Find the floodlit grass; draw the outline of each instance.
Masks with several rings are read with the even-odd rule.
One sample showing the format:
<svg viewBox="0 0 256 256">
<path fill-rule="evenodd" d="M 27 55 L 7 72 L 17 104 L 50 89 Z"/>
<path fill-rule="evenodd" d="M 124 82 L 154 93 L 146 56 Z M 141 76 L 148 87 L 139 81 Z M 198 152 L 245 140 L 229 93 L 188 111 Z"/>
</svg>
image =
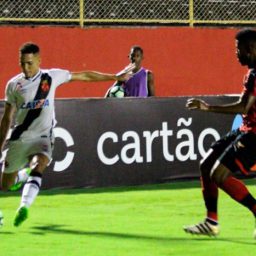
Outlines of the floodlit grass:
<svg viewBox="0 0 256 256">
<path fill-rule="evenodd" d="M 85 255 L 92 256 L 164 256 L 175 255 L 179 256 L 188 255 L 227 256 L 245 256 L 256 255 L 256 242 L 251 238 L 254 225 L 254 219 L 249 211 L 232 200 L 222 192 L 220 192 L 219 208 L 221 228 L 221 235 L 217 238 L 192 236 L 183 232 L 182 228 L 183 224 L 191 224 L 200 221 L 204 218 L 204 209 L 199 182 L 178 182 L 176 183 L 131 187 L 99 189 L 83 189 L 42 191 L 30 211 L 29 219 L 19 228 L 13 227 L 13 220 L 20 198 L 20 193 L 0 193 L 0 207 L 5 217 L 5 225 L 0 231 L 0 255 L 7 256 L 40 255 L 47 256 Z M 246 182 L 252 193 L 256 196 L 256 188 L 252 179 Z"/>
</svg>

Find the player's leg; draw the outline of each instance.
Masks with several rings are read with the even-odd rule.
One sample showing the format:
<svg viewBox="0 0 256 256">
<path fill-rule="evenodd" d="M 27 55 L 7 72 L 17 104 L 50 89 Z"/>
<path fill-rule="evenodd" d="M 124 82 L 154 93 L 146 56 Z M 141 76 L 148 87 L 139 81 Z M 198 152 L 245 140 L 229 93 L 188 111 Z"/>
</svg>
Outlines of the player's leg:
<svg viewBox="0 0 256 256">
<path fill-rule="evenodd" d="M 6 191 L 10 189 L 10 187 L 14 184 L 17 179 L 17 175 L 18 171 L 17 170 L 21 168 L 27 164 L 28 160 L 26 154 L 26 145 L 22 144 L 24 143 L 20 141 L 10 141 L 8 145 L 8 150 L 2 167 L 1 180 L 1 186 L 2 190 Z"/>
<path fill-rule="evenodd" d="M 21 206 L 25 206 L 28 207 L 32 204 L 36 197 L 40 189 L 42 182 L 42 176 L 43 172 L 46 168 L 49 163 L 49 159 L 46 155 L 42 154 L 36 154 L 32 159 L 32 166 L 30 175 L 23 189 L 22 197 L 21 202 Z"/>
<path fill-rule="evenodd" d="M 222 155 L 225 150 L 230 144 L 237 136 L 237 131 L 229 133 L 222 138 L 218 141 L 214 143 L 204 158 L 200 163 L 201 178 L 201 182 L 203 198 L 205 203 L 206 211 L 206 217 L 204 221 L 197 224 L 183 227 L 185 232 L 195 234 L 215 236 L 219 233 L 219 228 L 217 208 L 218 196 L 218 188 L 214 180 L 212 180 L 211 171 L 218 158 Z"/>
<path fill-rule="evenodd" d="M 243 205 L 249 209 L 253 214 L 256 219 L 256 200 L 249 191 L 244 183 L 240 180 L 234 177 L 231 172 L 227 167 L 220 163 L 213 168 L 213 173 L 212 178 L 220 188 L 224 191 L 232 198 L 239 203 Z"/>
<path fill-rule="evenodd" d="M 216 222 L 218 221 L 217 209 L 218 193 L 218 188 L 212 179 L 211 180 L 210 173 L 211 169 L 218 158 L 220 154 L 216 151 L 212 149 L 210 149 L 206 157 L 202 160 L 200 164 L 201 178 L 201 184 L 203 197 L 205 204 L 206 210 L 207 210 L 206 214 L 206 218 L 210 219 Z"/>
<path fill-rule="evenodd" d="M 25 184 L 22 192 L 22 196 L 20 206 L 17 211 L 14 222 L 14 226 L 18 226 L 27 219 L 28 215 L 28 210 L 31 205 L 34 201 L 39 193 L 42 182 L 42 176 L 43 172 L 49 163 L 49 159 L 46 155 L 42 154 L 38 154 L 32 157 L 32 166 L 30 175 Z"/>
<path fill-rule="evenodd" d="M 194 234 L 203 235 L 215 236 L 219 234 L 219 226 L 217 220 L 217 208 L 218 192 L 218 188 L 215 183 L 211 180 L 210 173 L 212 167 L 216 161 L 220 154 L 217 150 L 210 149 L 204 159 L 200 163 L 201 178 L 201 182 L 203 198 L 205 203 L 206 211 L 206 217 L 204 221 L 199 223 L 183 227 L 184 231 L 188 233 Z"/>
<path fill-rule="evenodd" d="M 226 192 L 229 196 L 242 205 L 246 207 L 251 211 L 254 216 L 255 220 L 255 227 L 253 233 L 253 238 L 256 239 L 256 200 L 253 196 L 249 191 L 243 182 L 239 180 L 232 175 L 229 173 L 231 173 L 224 165 L 220 164 L 215 168 L 215 173 L 221 174 L 216 176 L 215 178 L 213 174 L 213 178 L 221 189 Z"/>
<path fill-rule="evenodd" d="M 53 144 L 53 139 L 50 137 L 39 138 L 35 139 L 27 143 L 30 144 L 28 148 L 28 158 L 31 159 L 30 164 L 31 168 L 31 172 L 29 177 L 26 182 L 23 188 L 21 201 L 14 222 L 14 226 L 19 226 L 28 216 L 28 210 L 31 205 L 34 201 L 39 193 L 42 181 L 42 175 L 44 171 L 50 162 L 52 156 Z"/>
<path fill-rule="evenodd" d="M 8 149 L 4 162 L 3 161 L 1 180 L 1 186 L 2 190 L 6 191 L 10 189 L 10 187 L 14 185 L 17 179 L 17 174 L 19 169 L 26 165 L 28 161 L 26 154 L 26 145 L 23 145 L 23 143 L 19 141 L 14 141 L 16 142 L 9 142 Z"/>
<path fill-rule="evenodd" d="M 250 193 L 243 182 L 234 177 L 233 173 L 239 170 L 242 174 L 247 175 L 250 171 L 251 167 L 255 165 L 256 161 L 256 135 L 252 133 L 244 133 L 237 137 L 237 139 L 227 148 L 225 152 L 214 165 L 211 172 L 212 178 L 220 188 L 224 190 L 228 194 L 235 200 L 250 209 L 256 218 L 256 201 Z"/>
<path fill-rule="evenodd" d="M 249 191 L 243 182 L 234 177 L 233 172 L 240 170 L 244 174 L 249 174 L 251 167 L 255 165 L 256 161 L 256 157 L 254 153 L 256 150 L 256 135 L 246 133 L 248 134 L 242 134 L 235 140 L 215 164 L 212 169 L 211 174 L 212 178 L 218 186 L 237 202 L 246 207 L 251 211 L 256 221 L 256 200 Z"/>
<path fill-rule="evenodd" d="M 18 171 L 13 185 L 9 187 L 9 190 L 12 191 L 16 191 L 20 189 L 24 184 L 27 180 L 28 179 L 31 172 L 31 170 L 30 166 L 28 166 Z"/>
</svg>

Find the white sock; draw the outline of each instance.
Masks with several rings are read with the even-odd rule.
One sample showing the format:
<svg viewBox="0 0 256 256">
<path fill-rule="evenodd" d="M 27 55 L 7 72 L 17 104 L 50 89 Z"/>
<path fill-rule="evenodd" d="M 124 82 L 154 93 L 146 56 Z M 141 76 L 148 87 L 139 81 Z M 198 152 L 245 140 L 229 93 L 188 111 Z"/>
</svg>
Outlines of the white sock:
<svg viewBox="0 0 256 256">
<path fill-rule="evenodd" d="M 42 181 L 42 177 L 32 176 L 30 176 L 24 186 L 22 193 L 21 204 L 20 206 L 23 207 L 23 206 L 28 207 L 33 203 L 39 192 L 41 185 Z"/>
<path fill-rule="evenodd" d="M 19 182 L 23 182 L 27 181 L 27 180 L 29 176 L 28 172 L 27 174 L 27 169 L 29 168 L 25 168 L 21 170 L 20 170 L 17 175 L 15 180 L 15 184 Z"/>
</svg>

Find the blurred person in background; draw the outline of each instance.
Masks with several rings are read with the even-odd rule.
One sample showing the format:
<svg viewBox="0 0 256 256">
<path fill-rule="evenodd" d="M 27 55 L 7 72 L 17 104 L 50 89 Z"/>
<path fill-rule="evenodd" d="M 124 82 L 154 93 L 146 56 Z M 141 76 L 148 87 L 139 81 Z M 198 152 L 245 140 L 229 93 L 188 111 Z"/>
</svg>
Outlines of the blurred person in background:
<svg viewBox="0 0 256 256">
<path fill-rule="evenodd" d="M 136 45 L 131 47 L 129 55 L 130 63 L 134 63 L 135 67 L 132 71 L 132 77 L 126 81 L 124 82 L 117 82 L 112 86 L 110 88 L 107 92 L 105 96 L 105 97 L 109 97 L 109 93 L 110 89 L 114 86 L 121 86 L 124 90 L 124 96 L 127 97 L 148 97 L 155 96 L 155 92 L 154 77 L 153 72 L 143 67 L 142 66 L 142 62 L 144 58 L 143 50 L 140 46 Z"/>
</svg>

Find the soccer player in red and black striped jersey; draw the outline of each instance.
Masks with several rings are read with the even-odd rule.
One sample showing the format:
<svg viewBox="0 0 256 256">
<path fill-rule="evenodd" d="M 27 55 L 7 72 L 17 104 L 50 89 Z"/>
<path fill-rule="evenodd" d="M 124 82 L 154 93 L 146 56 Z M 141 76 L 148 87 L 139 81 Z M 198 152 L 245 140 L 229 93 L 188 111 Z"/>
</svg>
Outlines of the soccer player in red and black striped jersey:
<svg viewBox="0 0 256 256">
<path fill-rule="evenodd" d="M 232 198 L 242 205 L 248 208 L 252 213 L 256 221 L 256 200 L 248 190 L 244 183 L 235 177 L 234 173 L 238 171 L 247 176 L 250 172 L 256 171 L 256 31 L 251 29 L 245 29 L 240 31 L 236 35 L 236 52 L 237 58 L 241 65 L 248 66 L 249 70 L 244 79 L 243 90 L 238 101 L 230 104 L 218 105 L 210 105 L 200 99 L 193 98 L 188 100 L 186 107 L 189 109 L 197 109 L 208 112 L 227 113 L 235 114 L 240 112 L 243 117 L 242 125 L 236 130 L 231 132 L 213 144 L 206 156 L 200 163 L 201 179 L 203 196 L 207 212 L 205 220 L 203 222 L 193 225 L 184 227 L 184 230 L 189 233 L 203 235 L 210 235 L 214 236 L 218 235 L 220 227 L 218 221 L 217 201 L 218 199 L 218 188 L 222 189 Z M 256 226 L 253 235 L 256 240 Z"/>
<path fill-rule="evenodd" d="M 127 74 L 134 68 L 134 64 L 129 66 L 122 72 L 119 72 L 119 75 L 102 73 L 93 71 L 71 72 L 67 70 L 57 69 L 40 69 L 41 60 L 39 46 L 33 43 L 26 43 L 20 49 L 20 54 L 19 59 L 22 72 L 8 81 L 6 88 L 5 107 L 4 113 L 0 125 L 0 159 L 12 121 L 15 116 L 15 125 L 10 137 L 8 144 L 8 150 L 4 161 L 1 179 L 1 188 L 8 191 L 16 182 L 25 182 L 22 194 L 21 203 L 19 207 L 13 225 L 18 226 L 28 217 L 28 209 L 35 199 L 40 189 L 43 172 L 51 160 L 52 154 L 52 149 L 54 140 L 52 130 L 56 123 L 55 117 L 54 104 L 55 92 L 58 87 L 64 83 L 75 81 L 82 81 L 86 82 L 95 81 L 108 81 L 112 80 L 125 81 L 131 76 Z M 19 170 L 29 165 L 31 169 L 30 174 Z"/>
</svg>

